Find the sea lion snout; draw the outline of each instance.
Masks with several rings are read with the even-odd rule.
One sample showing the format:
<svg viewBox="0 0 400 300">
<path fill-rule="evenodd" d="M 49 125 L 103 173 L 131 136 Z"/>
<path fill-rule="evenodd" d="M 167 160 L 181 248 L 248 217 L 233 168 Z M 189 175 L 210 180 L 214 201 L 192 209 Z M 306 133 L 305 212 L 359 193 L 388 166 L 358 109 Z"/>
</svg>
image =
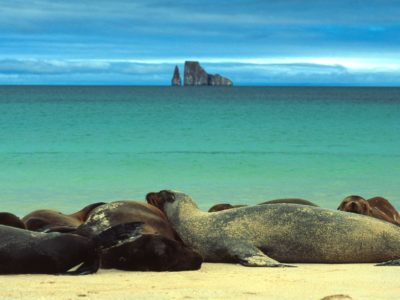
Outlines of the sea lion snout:
<svg viewBox="0 0 400 300">
<path fill-rule="evenodd" d="M 175 201 L 175 194 L 172 192 L 168 190 L 162 190 L 159 192 L 151 192 L 146 195 L 146 201 L 150 204 L 162 210 L 163 210 L 164 205 L 167 201 L 171 203 Z"/>
<path fill-rule="evenodd" d="M 360 213 L 362 213 L 362 207 L 361 203 L 351 202 L 350 201 L 349 208 L 349 212 Z"/>
</svg>

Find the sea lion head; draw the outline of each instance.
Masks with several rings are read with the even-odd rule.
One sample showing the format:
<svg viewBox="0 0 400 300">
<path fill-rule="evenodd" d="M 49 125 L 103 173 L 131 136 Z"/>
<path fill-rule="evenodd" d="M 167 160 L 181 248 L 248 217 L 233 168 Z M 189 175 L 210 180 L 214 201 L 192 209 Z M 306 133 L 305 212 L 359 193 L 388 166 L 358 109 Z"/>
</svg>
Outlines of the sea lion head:
<svg viewBox="0 0 400 300">
<path fill-rule="evenodd" d="M 173 191 L 167 190 L 162 190 L 159 192 L 151 192 L 146 195 L 146 201 L 150 204 L 162 210 L 164 209 L 164 205 L 167 201 L 171 203 L 175 201 L 175 195 Z"/>
<path fill-rule="evenodd" d="M 179 242 L 156 234 L 143 234 L 133 241 L 108 249 L 102 253 L 102 266 L 106 268 L 111 267 L 126 270 L 149 271 L 175 271 L 196 270 L 200 268 L 203 260 L 200 254 Z"/>
<path fill-rule="evenodd" d="M 174 211 L 180 206 L 187 204 L 197 208 L 196 204 L 193 201 L 191 197 L 184 193 L 176 191 L 170 190 L 162 190 L 159 192 L 151 192 L 146 195 L 146 199 L 148 203 L 155 206 L 161 210 L 166 214 L 166 207 L 170 208 Z"/>
<path fill-rule="evenodd" d="M 351 195 L 343 199 L 343 200 L 338 208 L 338 210 L 354 213 L 366 215 L 371 215 L 371 208 L 369 204 L 363 197 L 355 195 Z"/>
</svg>

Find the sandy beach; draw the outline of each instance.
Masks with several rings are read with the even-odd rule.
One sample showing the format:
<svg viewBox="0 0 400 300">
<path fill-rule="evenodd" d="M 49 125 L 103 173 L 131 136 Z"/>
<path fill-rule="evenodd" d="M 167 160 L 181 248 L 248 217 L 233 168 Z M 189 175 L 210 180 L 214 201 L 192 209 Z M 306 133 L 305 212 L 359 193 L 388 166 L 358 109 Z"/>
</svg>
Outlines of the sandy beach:
<svg viewBox="0 0 400 300">
<path fill-rule="evenodd" d="M 296 268 L 249 268 L 232 264 L 218 264 L 204 263 L 200 271 L 178 272 L 127 272 L 116 270 L 100 270 L 97 274 L 84 276 L 21 275 L 1 276 L 0 285 L 0 299 L 153 299 L 278 299 L 282 300 L 297 299 L 318 300 L 329 295 L 347 295 L 354 299 L 364 300 L 371 299 L 398 299 L 400 292 L 399 276 L 400 268 L 392 267 L 375 267 L 371 264 L 342 264 L 338 265 L 316 264 L 298 264 Z"/>
</svg>

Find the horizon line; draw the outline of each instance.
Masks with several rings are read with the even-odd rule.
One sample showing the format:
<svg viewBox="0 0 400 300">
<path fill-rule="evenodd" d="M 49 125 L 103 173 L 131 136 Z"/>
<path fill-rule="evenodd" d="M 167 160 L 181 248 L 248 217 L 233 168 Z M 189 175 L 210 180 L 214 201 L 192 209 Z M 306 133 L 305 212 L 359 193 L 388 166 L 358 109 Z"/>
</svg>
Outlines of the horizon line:
<svg viewBox="0 0 400 300">
<path fill-rule="evenodd" d="M 170 84 L 106 84 L 102 83 L 84 84 L 61 84 L 63 83 L 55 84 L 50 83 L 48 84 L 37 84 L 33 83 L 27 84 L 0 84 L 0 87 L 15 87 L 19 86 L 32 87 L 91 87 L 101 86 L 104 87 L 170 87 L 175 89 L 184 88 L 226 88 L 249 87 L 329 87 L 358 88 L 362 87 L 369 88 L 400 88 L 400 85 L 367 85 L 359 84 L 361 85 L 348 84 L 350 85 L 342 84 L 322 84 L 318 85 L 310 83 L 310 84 L 305 83 L 299 84 L 275 84 L 271 85 L 265 84 L 235 84 L 232 86 L 210 86 L 206 85 L 202 86 L 173 86 Z"/>
</svg>

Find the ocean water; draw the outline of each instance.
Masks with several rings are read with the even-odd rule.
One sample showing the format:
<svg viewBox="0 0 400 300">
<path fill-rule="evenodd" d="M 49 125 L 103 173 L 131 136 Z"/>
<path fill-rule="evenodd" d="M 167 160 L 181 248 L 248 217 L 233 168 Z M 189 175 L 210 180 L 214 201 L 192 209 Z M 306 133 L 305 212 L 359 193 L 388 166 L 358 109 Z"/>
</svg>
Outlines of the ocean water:
<svg viewBox="0 0 400 300">
<path fill-rule="evenodd" d="M 315 202 L 324 207 L 335 209 L 345 196 L 352 194 L 368 197 L 382 195 L 400 209 L 400 88 L 235 87 L 231 88 L 113 87 L 96 87 L 2 86 L 0 92 L 0 211 L 11 211 L 21 216 L 37 208 L 53 208 L 69 214 L 90 203 L 123 199 L 143 200 L 146 193 L 163 189 L 174 189 L 184 191 L 193 197 L 203 210 L 219 202 L 256 204 L 265 200 L 288 197 L 301 197 Z"/>
</svg>

